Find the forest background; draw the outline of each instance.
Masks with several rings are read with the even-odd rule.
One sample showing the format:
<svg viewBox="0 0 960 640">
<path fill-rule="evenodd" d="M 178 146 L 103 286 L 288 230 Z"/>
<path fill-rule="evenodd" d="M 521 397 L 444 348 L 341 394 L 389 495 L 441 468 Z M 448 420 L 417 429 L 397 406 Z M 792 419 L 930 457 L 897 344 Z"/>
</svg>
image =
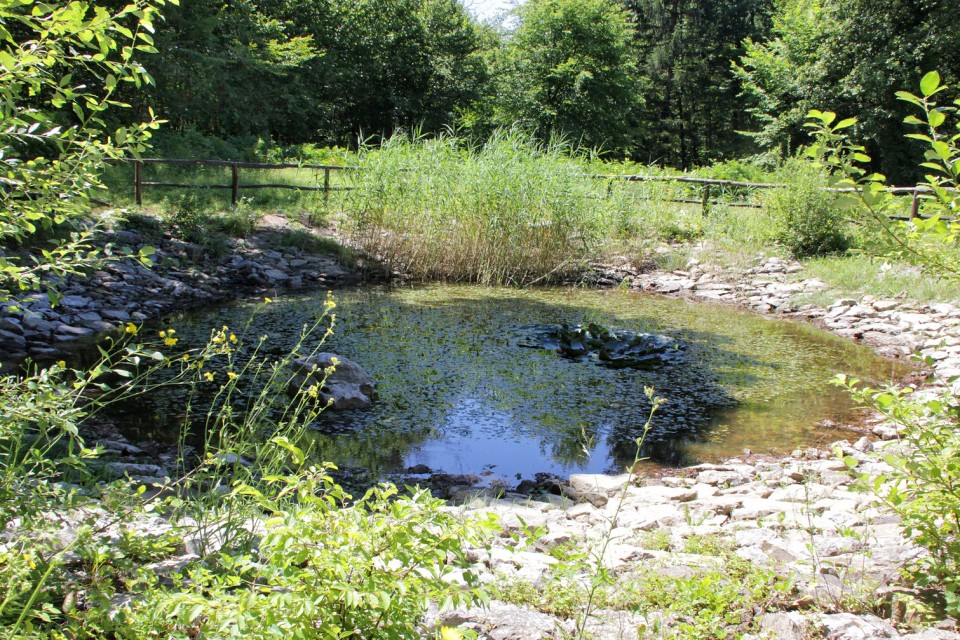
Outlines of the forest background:
<svg viewBox="0 0 960 640">
<path fill-rule="evenodd" d="M 303 155 L 294 145 L 355 147 L 362 141 L 375 142 L 400 130 L 432 133 L 450 129 L 481 142 L 498 127 L 522 127 L 543 139 L 560 134 L 573 144 L 599 151 L 605 158 L 688 169 L 730 159 L 748 159 L 770 164 L 810 142 L 802 122 L 811 107 L 860 116 L 854 135 L 893 182 L 908 183 L 919 177 L 916 159 L 923 151 L 904 141 L 909 106 L 896 99 L 896 90 L 917 84 L 924 72 L 937 68 L 948 86 L 960 76 L 960 38 L 947 0 L 529 0 L 497 18 L 480 22 L 460 0 L 186 0 L 165 10 L 165 20 L 156 24 L 156 54 L 141 59 L 155 83 L 144 88 L 124 87 L 133 109 L 117 112 L 130 123 L 146 120 L 148 106 L 169 122 L 156 145 L 160 154 L 227 159 L 264 155 L 266 148 L 281 156 Z"/>
</svg>

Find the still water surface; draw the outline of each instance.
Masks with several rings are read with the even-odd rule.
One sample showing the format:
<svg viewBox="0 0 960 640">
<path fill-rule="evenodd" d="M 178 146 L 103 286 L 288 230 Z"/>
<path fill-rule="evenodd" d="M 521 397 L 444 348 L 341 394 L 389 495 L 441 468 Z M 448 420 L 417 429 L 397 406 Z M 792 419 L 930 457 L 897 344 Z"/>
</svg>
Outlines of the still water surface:
<svg viewBox="0 0 960 640">
<path fill-rule="evenodd" d="M 827 382 L 839 372 L 878 382 L 902 376 L 904 369 L 859 346 L 802 323 L 781 321 L 722 307 L 627 292 L 568 289 L 516 289 L 437 285 L 419 288 L 346 290 L 338 292 L 336 330 L 323 347 L 360 363 L 376 381 L 377 397 L 373 410 L 324 414 L 312 434 L 321 457 L 341 464 L 395 472 L 420 463 L 447 473 L 475 473 L 512 482 L 543 470 L 563 475 L 578 472 L 619 472 L 634 456 L 635 444 L 650 411 L 643 387 L 651 386 L 667 401 L 654 417 L 642 454 L 661 464 L 682 465 L 737 455 L 746 447 L 758 453 L 780 453 L 850 435 L 817 424 L 826 418 L 841 423 L 853 416 L 848 396 Z M 592 362 L 573 362 L 550 351 L 519 347 L 530 325 L 591 322 L 612 328 L 666 335 L 687 345 L 683 360 L 650 370 L 609 369 Z M 315 294 L 275 300 L 249 322 L 248 335 L 269 335 L 268 347 L 279 356 L 295 344 L 302 327 L 322 309 L 323 295 Z M 175 320 L 182 344 L 201 343 L 212 326 L 243 327 L 254 306 L 240 304 Z"/>
</svg>

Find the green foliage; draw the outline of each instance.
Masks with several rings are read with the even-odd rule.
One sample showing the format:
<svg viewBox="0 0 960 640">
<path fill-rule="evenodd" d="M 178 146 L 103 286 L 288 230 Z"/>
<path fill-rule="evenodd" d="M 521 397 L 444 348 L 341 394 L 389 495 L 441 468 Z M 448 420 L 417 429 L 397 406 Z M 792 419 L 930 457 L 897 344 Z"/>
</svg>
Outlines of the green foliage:
<svg viewBox="0 0 960 640">
<path fill-rule="evenodd" d="M 322 409 L 314 387 L 288 398 L 292 359 L 317 351 L 330 330 L 334 301 L 328 300 L 312 327 L 306 327 L 297 347 L 279 359 L 263 350 L 265 337 L 249 343 L 226 327 L 214 331 L 203 350 L 164 355 L 179 342 L 174 329 L 160 331 L 156 345 L 125 343 L 103 350 L 103 360 L 87 370 L 47 369 L 20 382 L 8 378 L 2 387 L 4 403 L 0 489 L 2 522 L 8 534 L 0 550 L 0 627 L 10 636 L 63 632 L 70 638 L 184 637 L 244 633 L 256 637 L 333 637 L 357 629 L 370 636 L 397 638 L 416 637 L 416 627 L 428 600 L 445 606 L 480 603 L 485 596 L 469 570 L 460 572 L 468 545 L 481 543 L 494 523 L 461 519 L 419 490 L 404 498 L 393 486 L 379 486 L 355 501 L 329 477 L 332 466 L 317 463 L 299 446 L 308 427 Z M 109 404 L 156 392 L 162 386 L 185 390 L 185 430 L 201 421 L 205 438 L 201 460 L 182 456 L 180 474 L 166 482 L 157 498 L 119 482 L 115 489 L 95 482 L 84 471 L 89 453 L 80 438 L 84 423 Z M 161 581 L 142 565 L 167 558 L 187 540 L 198 557 L 187 558 L 177 573 Z M 160 533 L 144 533 L 133 522 L 162 514 Z M 80 483 L 73 490 L 61 483 L 68 478 Z M 62 522 L 70 523 L 72 534 L 61 535 Z M 57 439 L 69 442 L 57 456 Z M 138 329 L 128 324 L 131 340 Z"/>
<path fill-rule="evenodd" d="M 862 481 L 902 518 L 906 536 L 925 548 L 930 553 L 912 560 L 907 568 L 920 587 L 942 587 L 948 614 L 954 617 L 960 616 L 960 432 L 958 428 L 957 396 L 949 391 L 925 400 L 912 398 L 913 389 L 892 387 L 881 390 L 862 385 L 859 380 L 841 377 L 838 382 L 847 387 L 857 400 L 877 410 L 902 427 L 900 437 L 906 448 L 881 454 L 881 459 L 892 467 L 892 471 Z"/>
<path fill-rule="evenodd" d="M 841 378 L 839 383 L 848 387 L 854 397 L 900 425 L 903 448 L 881 456 L 893 469 L 867 484 L 904 520 L 905 533 L 929 552 L 913 561 L 909 569 L 920 586 L 942 587 L 948 614 L 960 617 L 960 431 L 958 427 L 958 396 L 952 379 L 940 396 L 914 396 L 911 388 L 874 389 L 860 386 L 860 381 Z M 956 116 L 960 101 L 941 107 L 933 98 L 947 89 L 937 72 L 928 72 L 920 81 L 920 95 L 900 91 L 897 97 L 917 108 L 923 117 L 908 116 L 906 123 L 921 129 L 911 136 L 927 145 L 926 160 L 921 166 L 926 172 L 927 201 L 923 211 L 930 217 L 901 223 L 892 222 L 888 216 L 896 210 L 897 200 L 889 191 L 884 176 L 863 170 L 859 164 L 870 161 L 862 146 L 849 143 L 844 131 L 856 124 L 853 118 L 837 122 L 835 113 L 814 111 L 810 115 L 818 143 L 810 153 L 836 172 L 836 184 L 853 190 L 849 205 L 871 222 L 885 241 L 888 253 L 917 262 L 934 275 L 955 282 L 960 276 L 957 248 L 959 225 L 955 218 L 960 200 L 960 134 L 942 132 L 949 116 Z M 854 467 L 857 461 L 850 459 L 847 463 Z"/>
<path fill-rule="evenodd" d="M 771 39 L 748 41 L 736 72 L 762 129 L 755 135 L 767 148 L 792 151 L 806 145 L 809 139 L 800 128 L 806 111 L 814 106 L 832 111 L 861 114 L 857 126 L 847 131 L 857 143 L 870 149 L 873 170 L 882 170 L 898 184 L 913 182 L 922 174 L 916 170 L 915 157 L 922 145 L 902 140 L 908 129 L 901 123 L 909 111 L 894 95 L 903 82 L 918 82 L 924 69 L 938 67 L 951 82 L 960 75 L 960 43 L 957 30 L 952 28 L 949 2 L 916 3 L 909 0 L 781 0 L 777 2 Z"/>
<path fill-rule="evenodd" d="M 858 122 L 854 117 L 838 121 L 834 112 L 811 111 L 809 125 L 817 137 L 817 144 L 811 148 L 810 155 L 834 172 L 833 186 L 852 191 L 844 203 L 858 213 L 875 231 L 876 250 L 896 258 L 916 263 L 931 271 L 938 277 L 960 278 L 960 259 L 957 254 L 960 223 L 954 218 L 960 201 L 956 188 L 960 183 L 960 134 L 942 133 L 947 117 L 956 113 L 960 100 L 947 105 L 938 105 L 933 97 L 949 88 L 941 84 L 938 72 L 930 72 L 920 81 L 921 96 L 899 91 L 898 97 L 919 109 L 924 117 L 908 116 L 906 122 L 922 131 L 908 136 L 926 144 L 928 149 L 921 167 L 926 171 L 923 216 L 909 221 L 896 221 L 892 216 L 902 216 L 901 202 L 888 188 L 886 176 L 869 172 L 861 166 L 871 161 L 864 147 L 850 142 L 846 132 Z"/>
<path fill-rule="evenodd" d="M 331 480 L 325 469 L 308 469 L 296 475 L 265 477 L 266 488 L 258 489 L 241 482 L 229 498 L 254 501 L 266 514 L 256 549 L 233 557 L 220 556 L 212 567 L 195 565 L 177 590 L 152 592 L 130 615 L 131 638 L 160 629 L 171 637 L 188 637 L 192 634 L 233 635 L 241 634 L 256 638 L 338 638 L 350 633 L 365 637 L 400 638 L 420 637 L 416 629 L 428 601 L 440 602 L 441 607 L 474 605 L 484 598 L 469 570 L 459 574 L 465 588 L 447 582 L 459 566 L 466 565 L 465 544 L 482 542 L 482 532 L 491 525 L 459 520 L 455 515 L 441 509 L 441 502 L 421 491 L 400 499 L 394 486 L 384 485 L 374 488 L 348 507 L 343 504 L 350 498 Z"/>
<path fill-rule="evenodd" d="M 633 146 L 636 128 L 635 111 L 640 99 L 632 41 L 634 33 L 627 13 L 620 4 L 609 0 L 530 0 L 516 10 L 518 25 L 494 60 L 494 76 L 498 84 L 494 123 L 508 128 L 517 122 L 533 131 L 543 140 L 555 135 L 565 136 L 580 146 L 619 151 Z"/>
<path fill-rule="evenodd" d="M 807 140 L 807 132 L 804 127 L 808 111 L 830 87 L 825 81 L 825 67 L 821 51 L 824 40 L 839 28 L 835 16 L 836 9 L 830 1 L 810 0 L 775 0 L 771 37 L 763 41 L 748 39 L 744 42 L 744 53 L 733 69 L 741 83 L 743 94 L 749 101 L 748 111 L 753 114 L 761 130 L 750 133 L 764 148 L 774 150 L 782 157 L 788 157 Z"/>
<path fill-rule="evenodd" d="M 755 0 L 629 0 L 626 5 L 635 18 L 637 61 L 643 103 L 638 117 L 645 125 L 632 156 L 644 162 L 688 169 L 725 157 L 752 152 L 750 141 L 736 132 L 749 128 L 751 121 L 738 96 L 740 89 L 731 69 L 731 62 L 742 53 L 744 39 L 763 37 L 767 32 L 768 2 Z"/>
<path fill-rule="evenodd" d="M 91 192 L 98 186 L 96 170 L 105 159 L 121 157 L 127 150 L 137 152 L 159 123 L 152 121 L 107 132 L 105 117 L 109 109 L 122 106 L 115 95 L 122 85 L 141 85 L 147 80 L 142 68 L 132 60 L 136 53 L 153 51 L 151 30 L 163 0 L 134 2 L 115 12 L 89 2 L 58 2 L 42 4 L 3 0 L 0 5 L 0 119 L 4 123 L 0 138 L 0 244 L 15 251 L 25 244 L 35 244 L 41 232 L 66 231 L 31 259 L 13 253 L 0 258 L 0 289 L 6 291 L 38 288 L 44 274 L 63 275 L 80 272 L 96 263 L 104 253 L 92 246 L 90 225 L 86 220 Z"/>
<path fill-rule="evenodd" d="M 200 245 L 214 254 L 221 254 L 228 250 L 230 238 L 246 238 L 253 233 L 260 215 L 247 200 L 243 200 L 224 211 L 217 211 L 214 202 L 203 196 L 196 190 L 189 190 L 177 197 L 166 201 L 161 216 L 167 226 L 176 236 L 193 243 Z"/>
<path fill-rule="evenodd" d="M 837 195 L 826 190 L 828 184 L 827 175 L 818 167 L 802 161 L 791 161 L 782 172 L 790 177 L 788 187 L 771 191 L 767 205 L 779 227 L 779 240 L 795 257 L 802 258 L 842 252 L 848 248 L 849 242 L 845 229 L 844 210 L 836 204 Z"/>
<path fill-rule="evenodd" d="M 478 29 L 461 3 L 454 0 L 360 0 L 345 2 L 325 0 L 262 2 L 254 0 L 196 0 L 170 11 L 156 34 L 160 54 L 146 64 L 158 83 L 147 92 L 148 99 L 178 132 L 233 138 L 240 136 L 271 138 L 285 144 L 309 142 L 356 144 L 358 137 L 388 135 L 397 128 L 421 125 L 433 132 L 452 124 L 456 109 L 477 99 L 486 77 Z"/>
<path fill-rule="evenodd" d="M 792 588 L 790 582 L 778 577 L 772 572 L 758 569 L 728 550 L 718 550 L 720 557 L 716 568 L 702 568 L 695 576 L 678 578 L 663 576 L 654 569 L 646 570 L 631 583 L 627 585 L 614 597 L 621 602 L 645 610 L 657 610 L 674 615 L 676 619 L 661 637 L 668 638 L 689 638 L 734 637 L 742 628 L 745 612 L 770 609 L 772 604 L 784 598 Z"/>
</svg>

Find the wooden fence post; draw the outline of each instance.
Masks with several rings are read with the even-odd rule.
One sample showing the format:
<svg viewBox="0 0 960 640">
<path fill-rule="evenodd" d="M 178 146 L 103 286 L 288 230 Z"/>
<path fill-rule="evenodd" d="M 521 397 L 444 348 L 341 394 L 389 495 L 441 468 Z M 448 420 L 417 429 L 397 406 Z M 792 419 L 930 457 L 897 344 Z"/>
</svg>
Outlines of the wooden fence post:
<svg viewBox="0 0 960 640">
<path fill-rule="evenodd" d="M 702 202 L 702 213 L 703 217 L 707 217 L 708 213 L 710 190 L 711 185 L 709 183 L 704 185 L 703 195 Z"/>
<path fill-rule="evenodd" d="M 910 219 L 912 220 L 918 217 L 919 213 L 919 203 L 920 189 L 918 185 L 913 192 L 912 204 L 911 208 Z"/>
<path fill-rule="evenodd" d="M 137 206 L 142 206 L 142 160 L 134 160 L 134 190 L 135 202 Z"/>
<path fill-rule="evenodd" d="M 330 177 L 331 171 L 329 167 L 324 168 L 324 187 L 323 192 L 324 202 L 327 202 L 329 196 L 330 186 Z"/>
<path fill-rule="evenodd" d="M 236 162 L 231 165 L 232 174 L 231 191 L 231 202 L 234 206 L 238 203 L 239 197 L 239 168 Z"/>
</svg>

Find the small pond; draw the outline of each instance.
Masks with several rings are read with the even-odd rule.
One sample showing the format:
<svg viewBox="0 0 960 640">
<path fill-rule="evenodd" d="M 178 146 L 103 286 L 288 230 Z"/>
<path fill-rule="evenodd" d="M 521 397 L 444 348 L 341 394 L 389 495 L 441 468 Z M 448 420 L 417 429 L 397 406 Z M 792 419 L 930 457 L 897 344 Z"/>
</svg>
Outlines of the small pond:
<svg viewBox="0 0 960 640">
<path fill-rule="evenodd" d="M 642 453 L 654 462 L 675 466 L 739 455 L 746 447 L 757 453 L 784 453 L 800 446 L 824 444 L 851 434 L 818 424 L 826 418 L 840 424 L 853 418 L 853 407 L 843 391 L 827 383 L 837 372 L 877 382 L 903 376 L 904 367 L 878 357 L 869 350 L 802 323 L 781 321 L 724 307 L 626 292 L 560 288 L 527 290 L 440 285 L 417 288 L 344 290 L 337 293 L 337 323 L 324 348 L 362 364 L 377 383 L 377 398 L 372 410 L 324 413 L 313 433 L 320 456 L 343 466 L 357 466 L 388 472 L 423 464 L 435 471 L 476 474 L 513 483 L 536 473 L 619 472 L 631 461 L 650 408 L 643 388 L 650 385 L 667 401 L 656 414 Z M 608 368 L 593 361 L 568 359 L 553 350 L 529 348 L 531 325 L 598 323 L 615 330 L 664 335 L 684 345 L 681 357 L 650 368 Z M 254 316 L 246 332 L 252 336 L 269 335 L 269 350 L 281 355 L 296 343 L 302 328 L 322 307 L 324 296 L 318 293 L 275 300 Z M 201 345 L 213 326 L 244 327 L 254 307 L 241 304 L 173 319 L 182 346 Z M 145 437 L 177 429 L 162 423 L 170 399 L 155 398 Z"/>
</svg>

